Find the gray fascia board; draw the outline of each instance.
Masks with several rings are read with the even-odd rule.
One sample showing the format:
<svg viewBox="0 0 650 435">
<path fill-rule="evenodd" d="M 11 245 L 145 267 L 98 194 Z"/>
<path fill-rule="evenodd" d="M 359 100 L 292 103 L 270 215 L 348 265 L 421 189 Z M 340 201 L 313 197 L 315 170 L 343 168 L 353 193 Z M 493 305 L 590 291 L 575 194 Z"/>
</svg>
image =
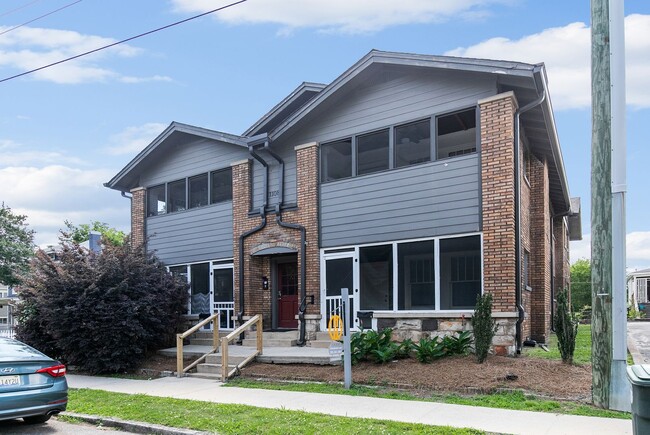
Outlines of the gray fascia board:
<svg viewBox="0 0 650 435">
<path fill-rule="evenodd" d="M 269 134 L 271 139 L 275 140 L 321 103 L 332 95 L 361 72 L 374 63 L 426 67 L 431 68 L 455 70 L 532 77 L 535 66 L 523 63 L 491 60 L 471 59 L 457 57 L 422 55 L 404 53 L 386 52 L 372 49 L 370 52 L 349 68 L 325 88 L 313 99 L 288 118 Z"/>
<path fill-rule="evenodd" d="M 304 93 L 309 91 L 316 92 L 322 91 L 328 85 L 314 82 L 303 82 L 287 96 L 270 110 L 251 126 L 241 135 L 248 136 L 261 126 L 267 123 L 278 114 L 286 107 L 291 104 Z"/>
<path fill-rule="evenodd" d="M 144 160 L 174 132 L 181 132 L 197 136 L 211 139 L 243 147 L 247 147 L 246 139 L 240 136 L 216 131 L 181 123 L 174 121 L 158 136 L 109 181 L 103 184 L 104 186 L 119 191 L 123 191 L 122 188 L 117 187 L 119 181 L 132 171 L 136 169 Z"/>
</svg>

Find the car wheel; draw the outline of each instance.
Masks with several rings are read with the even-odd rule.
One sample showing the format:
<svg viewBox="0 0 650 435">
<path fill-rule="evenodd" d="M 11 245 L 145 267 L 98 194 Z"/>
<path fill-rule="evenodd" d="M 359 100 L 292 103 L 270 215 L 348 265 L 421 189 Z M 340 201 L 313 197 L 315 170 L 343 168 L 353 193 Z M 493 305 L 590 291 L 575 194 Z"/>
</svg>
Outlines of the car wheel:
<svg viewBox="0 0 650 435">
<path fill-rule="evenodd" d="M 38 416 L 34 416 L 24 417 L 23 420 L 28 424 L 34 424 L 43 423 L 47 422 L 50 418 L 52 416 L 48 415 L 36 415 Z"/>
</svg>

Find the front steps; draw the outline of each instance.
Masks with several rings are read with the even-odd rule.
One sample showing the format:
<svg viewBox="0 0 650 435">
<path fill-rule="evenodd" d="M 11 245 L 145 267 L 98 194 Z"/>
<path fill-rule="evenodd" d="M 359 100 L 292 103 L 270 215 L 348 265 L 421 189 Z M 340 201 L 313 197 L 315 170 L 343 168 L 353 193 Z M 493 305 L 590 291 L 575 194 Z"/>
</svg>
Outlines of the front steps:
<svg viewBox="0 0 650 435">
<path fill-rule="evenodd" d="M 299 334 L 298 330 L 290 330 L 288 331 L 267 331 L 263 332 L 263 347 L 292 347 L 297 345 Z M 257 344 L 257 331 L 246 331 L 245 338 L 242 343 L 243 346 L 248 346 L 255 347 Z"/>
</svg>

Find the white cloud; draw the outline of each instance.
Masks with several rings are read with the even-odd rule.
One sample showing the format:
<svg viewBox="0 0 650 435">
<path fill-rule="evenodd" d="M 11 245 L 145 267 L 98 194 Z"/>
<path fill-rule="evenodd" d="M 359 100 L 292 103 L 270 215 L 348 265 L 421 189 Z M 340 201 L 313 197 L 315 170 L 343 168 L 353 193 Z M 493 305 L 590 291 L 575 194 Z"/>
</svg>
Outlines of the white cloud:
<svg viewBox="0 0 650 435">
<path fill-rule="evenodd" d="M 584 108 L 589 107 L 591 99 L 590 76 L 590 29 L 585 23 L 576 22 L 562 27 L 546 29 L 539 33 L 529 35 L 517 40 L 502 38 L 493 38 L 472 46 L 457 48 L 446 53 L 447 55 L 491 59 L 504 59 L 529 63 L 544 62 L 547 67 L 551 94 L 555 109 Z M 634 107 L 650 107 L 650 88 L 647 84 L 647 78 L 650 73 L 650 15 L 637 14 L 625 17 L 626 35 L 626 68 L 627 102 Z"/>
<path fill-rule="evenodd" d="M 626 235 L 626 261 L 628 269 L 641 269 L 650 267 L 650 231 L 639 231 L 635 232 L 631 232 Z M 570 242 L 570 259 L 572 263 L 582 258 L 591 259 L 591 234 L 585 234 L 582 241 Z"/>
<path fill-rule="evenodd" d="M 108 154 L 114 155 L 135 154 L 143 149 L 165 129 L 168 125 L 160 123 L 147 123 L 140 126 L 134 126 L 128 127 L 121 132 L 110 137 L 111 144 L 107 149 Z"/>
<path fill-rule="evenodd" d="M 354 34 L 375 32 L 393 26 L 416 23 L 431 23 L 445 21 L 451 18 L 458 19 L 475 19 L 488 15 L 487 6 L 499 3 L 511 3 L 511 0 L 403 0 L 398 2 L 393 0 L 252 0 L 219 12 L 214 16 L 219 20 L 232 24 L 249 24 L 270 23 L 282 26 L 281 34 L 290 33 L 292 29 L 312 27 L 327 32 L 338 32 Z M 211 0 L 172 0 L 177 11 L 194 13 L 208 11 L 220 5 Z"/>
<path fill-rule="evenodd" d="M 158 82 L 171 82 L 173 81 L 171 77 L 165 76 L 156 75 L 149 77 L 140 77 L 124 76 L 120 78 L 120 81 L 127 83 L 133 83 Z"/>
<path fill-rule="evenodd" d="M 117 42 L 115 39 L 83 34 L 74 31 L 29 27 L 25 26 L 5 34 L 0 39 L 0 66 L 14 68 L 18 73 L 34 69 Z M 133 57 L 141 54 L 141 50 L 127 44 L 121 44 L 104 50 L 36 72 L 29 76 L 38 80 L 49 81 L 61 84 L 71 84 L 117 80 L 130 83 L 158 80 L 169 81 L 163 76 L 156 76 L 148 78 L 126 77 L 110 69 L 99 65 L 100 61 L 104 61 L 108 58 L 116 56 L 121 57 Z M 0 32 L 9 28 L 0 26 Z"/>
<path fill-rule="evenodd" d="M 26 147 L 12 140 L 0 139 L 0 167 L 13 166 L 38 166 L 46 164 L 56 164 L 63 163 L 67 164 L 84 165 L 88 164 L 81 159 L 77 157 L 67 155 L 57 151 L 33 151 L 26 149 Z"/>
</svg>

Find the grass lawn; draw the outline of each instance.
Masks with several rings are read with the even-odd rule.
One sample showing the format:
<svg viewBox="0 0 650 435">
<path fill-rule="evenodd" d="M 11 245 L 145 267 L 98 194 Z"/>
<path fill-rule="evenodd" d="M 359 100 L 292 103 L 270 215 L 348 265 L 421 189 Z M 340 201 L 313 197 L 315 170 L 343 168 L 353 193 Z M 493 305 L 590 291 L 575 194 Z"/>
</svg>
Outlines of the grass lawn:
<svg viewBox="0 0 650 435">
<path fill-rule="evenodd" d="M 331 434 L 404 433 L 466 435 L 485 433 L 471 429 L 461 429 L 369 419 L 363 419 L 333 416 L 296 411 L 260 408 L 242 405 L 215 404 L 206 402 L 117 393 L 85 389 L 70 389 L 69 395 L 68 411 L 86 414 L 159 424 L 173 427 L 215 432 L 222 434 L 251 434 L 255 433 L 288 434 L 286 433 Z"/>
<path fill-rule="evenodd" d="M 346 390 L 342 385 L 319 383 L 292 383 L 257 381 L 237 378 L 228 382 L 226 386 L 294 391 L 376 397 L 392 399 L 428 401 L 475 406 L 565 414 L 573 415 L 594 416 L 612 418 L 631 419 L 631 414 L 627 413 L 600 409 L 590 405 L 570 402 L 541 399 L 518 392 L 514 392 L 468 396 L 433 394 L 427 397 L 417 396 L 404 391 L 398 391 L 362 386 L 353 385 L 350 390 Z"/>
<path fill-rule="evenodd" d="M 576 345 L 574 355 L 574 363 L 579 364 L 591 364 L 591 325 L 585 325 L 581 324 L 578 328 L 578 333 L 576 339 Z M 538 347 L 525 349 L 525 355 L 532 357 L 550 359 L 561 359 L 560 353 L 557 344 L 557 339 L 554 333 L 552 334 L 549 340 L 548 346 L 549 352 L 547 352 L 541 348 Z"/>
</svg>

